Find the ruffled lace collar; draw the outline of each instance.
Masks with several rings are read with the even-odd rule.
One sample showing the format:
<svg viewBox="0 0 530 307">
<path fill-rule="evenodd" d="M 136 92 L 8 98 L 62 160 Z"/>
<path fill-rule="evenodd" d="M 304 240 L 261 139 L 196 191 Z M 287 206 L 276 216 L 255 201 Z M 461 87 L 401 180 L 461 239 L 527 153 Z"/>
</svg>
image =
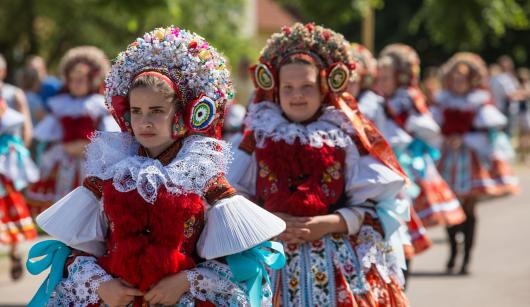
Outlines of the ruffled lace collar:
<svg viewBox="0 0 530 307">
<path fill-rule="evenodd" d="M 282 115 L 281 108 L 275 103 L 268 101 L 262 102 L 250 105 L 248 114 L 245 122 L 247 129 L 252 130 L 255 136 L 257 147 L 263 147 L 267 139 L 278 141 L 282 140 L 289 144 L 293 144 L 297 140 L 302 144 L 311 146 L 316 148 L 320 148 L 325 145 L 333 147 L 346 147 L 352 143 L 350 136 L 355 133 L 351 124 L 343 112 L 333 107 L 326 107 L 323 111 L 322 115 L 316 120 L 306 125 L 291 122 Z"/>
<path fill-rule="evenodd" d="M 136 189 L 141 196 L 149 203 L 155 202 L 159 188 L 163 186 L 170 192 L 177 195 L 189 193 L 193 193 L 202 196 L 207 187 L 208 182 L 213 178 L 226 172 L 228 165 L 231 161 L 230 145 L 223 141 L 212 138 L 196 135 L 188 137 L 182 141 L 181 147 L 171 161 L 165 165 L 159 160 L 139 155 L 140 145 L 129 133 L 97 132 L 92 141 L 87 147 L 85 167 L 86 175 L 96 177 L 105 180 L 112 180 L 114 187 L 121 192 L 126 192 Z M 167 158 L 173 153 L 174 147 L 162 154 Z"/>
</svg>

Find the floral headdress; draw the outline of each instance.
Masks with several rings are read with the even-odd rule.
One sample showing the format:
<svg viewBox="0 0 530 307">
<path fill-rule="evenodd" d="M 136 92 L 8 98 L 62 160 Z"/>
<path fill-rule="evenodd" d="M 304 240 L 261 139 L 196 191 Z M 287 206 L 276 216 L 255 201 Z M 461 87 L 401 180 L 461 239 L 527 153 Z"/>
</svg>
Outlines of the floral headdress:
<svg viewBox="0 0 530 307">
<path fill-rule="evenodd" d="M 259 59 L 259 63 L 251 68 L 253 80 L 256 87 L 255 98 L 255 104 L 265 100 L 279 102 L 278 93 L 279 80 L 278 75 L 281 66 L 291 57 L 301 58 L 315 64 L 319 70 L 321 92 L 324 96 L 324 103 L 341 110 L 349 120 L 356 132 L 356 136 L 365 149 L 384 163 L 393 170 L 406 177 L 397 160 L 391 148 L 374 125 L 361 114 L 354 98 L 346 92 L 350 74 L 355 68 L 354 62 L 349 53 L 349 44 L 342 35 L 326 28 L 309 23 L 305 25 L 296 22 L 292 27 L 285 27 L 278 33 L 273 34 L 262 51 Z"/>
<path fill-rule="evenodd" d="M 487 81 L 488 73 L 486 65 L 482 58 L 477 54 L 469 52 L 458 52 L 451 57 L 441 68 L 443 81 L 445 87 L 449 86 L 448 85 L 449 77 L 451 72 L 459 65 L 463 64 L 467 66 L 470 70 L 470 79 L 471 85 L 475 88 L 485 86 Z"/>
<path fill-rule="evenodd" d="M 362 45 L 357 43 L 352 43 L 350 47 L 349 52 L 356 64 L 356 68 L 355 73 L 356 73 L 362 88 L 365 89 L 371 88 L 374 82 L 377 75 L 377 61 L 372 54 L 369 49 Z"/>
<path fill-rule="evenodd" d="M 404 44 L 397 43 L 386 46 L 381 52 L 379 59 L 380 63 L 384 63 L 386 58 L 390 59 L 396 71 L 398 84 L 401 86 L 416 86 L 419 84 L 420 70 L 420 58 L 414 49 L 409 46 Z"/>
<path fill-rule="evenodd" d="M 61 60 L 59 67 L 63 79 L 66 80 L 69 73 L 76 64 L 82 63 L 88 65 L 90 69 L 89 77 L 92 83 L 92 91 L 96 91 L 99 90 L 105 77 L 109 71 L 110 65 L 108 58 L 102 50 L 93 46 L 80 46 L 68 50 Z"/>
<path fill-rule="evenodd" d="M 348 43 L 343 36 L 329 29 L 311 23 L 304 25 L 296 22 L 292 27 L 284 27 L 281 32 L 273 34 L 268 40 L 259 58 L 260 63 L 251 68 L 253 80 L 256 87 L 256 101 L 269 100 L 278 102 L 278 75 L 281 65 L 289 58 L 294 56 L 303 57 L 316 65 L 320 69 L 321 91 L 327 95 L 325 101 L 329 103 L 340 95 L 346 89 L 350 73 L 355 66 L 348 52 Z"/>
<path fill-rule="evenodd" d="M 229 72 L 226 66 L 226 60 L 203 38 L 197 34 L 173 26 L 166 28 L 159 28 L 147 33 L 129 45 L 126 50 L 119 54 L 106 80 L 106 103 L 123 131 L 132 132 L 130 121 L 128 93 L 132 82 L 141 74 L 151 74 L 171 84 L 177 95 L 180 105 L 184 107 L 182 112 L 177 112 L 173 121 L 173 137 L 178 138 L 193 134 L 200 134 L 220 138 L 223 121 L 224 109 L 228 100 L 233 98 L 234 94 Z"/>
</svg>

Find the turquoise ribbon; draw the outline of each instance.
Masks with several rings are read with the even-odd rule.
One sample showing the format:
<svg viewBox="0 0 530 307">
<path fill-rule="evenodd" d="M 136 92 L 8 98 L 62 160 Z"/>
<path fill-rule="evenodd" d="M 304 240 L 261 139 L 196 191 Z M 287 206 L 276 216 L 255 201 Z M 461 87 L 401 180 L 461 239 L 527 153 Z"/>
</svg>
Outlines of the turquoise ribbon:
<svg viewBox="0 0 530 307">
<path fill-rule="evenodd" d="M 420 189 L 419 186 L 412 181 L 414 177 L 411 171 L 412 164 L 412 160 L 411 156 L 407 153 L 400 150 L 394 149 L 397 159 L 408 178 L 412 179 L 411 180 L 407 185 L 406 188 L 407 194 L 413 199 L 417 197 L 420 193 Z"/>
<path fill-rule="evenodd" d="M 427 154 L 435 161 L 441 157 L 441 154 L 439 150 L 433 147 L 422 140 L 415 138 L 412 143 L 408 147 L 408 152 L 410 153 L 412 161 L 411 160 L 411 165 L 413 169 L 419 172 L 422 177 L 426 176 L 425 175 L 426 169 L 426 164 L 425 160 L 424 155 Z"/>
<path fill-rule="evenodd" d="M 406 265 L 403 248 L 403 241 L 398 230 L 402 225 L 402 223 L 410 221 L 410 203 L 406 200 L 399 200 L 392 199 L 380 201 L 376 206 L 376 212 L 384 231 L 386 241 L 391 245 L 397 259 L 398 263 L 401 268 L 406 269 Z"/>
<path fill-rule="evenodd" d="M 30 307 L 37 307 L 46 306 L 50 297 L 57 285 L 62 280 L 64 267 L 67 257 L 71 254 L 71 249 L 61 242 L 56 240 L 46 240 L 36 244 L 30 249 L 26 266 L 27 270 L 33 275 L 37 275 L 52 266 L 50 272 L 28 305 Z M 44 257 L 43 259 L 37 260 L 32 259 L 36 257 Z"/>
<path fill-rule="evenodd" d="M 13 135 L 5 134 L 7 135 L 0 135 L 0 155 L 6 155 L 14 148 L 17 155 L 17 162 L 20 168 L 24 168 L 24 158 L 30 157 L 30 152 L 25 146 L 25 145 L 20 137 Z M 14 179 L 14 185 L 16 190 L 20 191 L 26 186 L 26 182 Z"/>
<path fill-rule="evenodd" d="M 262 296 L 262 280 L 265 277 L 267 283 L 271 283 L 264 265 L 268 266 L 275 270 L 281 269 L 285 264 L 285 257 L 282 243 L 277 242 L 267 241 L 253 248 L 237 254 L 227 256 L 226 261 L 234 277 L 237 282 L 245 282 L 251 307 L 261 306 Z"/>
</svg>

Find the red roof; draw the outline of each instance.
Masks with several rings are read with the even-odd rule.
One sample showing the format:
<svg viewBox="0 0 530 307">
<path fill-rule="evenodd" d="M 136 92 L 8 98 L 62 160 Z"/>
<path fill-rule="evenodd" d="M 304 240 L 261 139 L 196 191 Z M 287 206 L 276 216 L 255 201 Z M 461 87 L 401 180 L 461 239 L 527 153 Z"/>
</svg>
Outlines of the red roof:
<svg viewBox="0 0 530 307">
<path fill-rule="evenodd" d="M 258 31 L 271 32 L 276 32 L 283 26 L 290 26 L 298 20 L 294 17 L 273 0 L 257 0 L 257 23 Z"/>
</svg>

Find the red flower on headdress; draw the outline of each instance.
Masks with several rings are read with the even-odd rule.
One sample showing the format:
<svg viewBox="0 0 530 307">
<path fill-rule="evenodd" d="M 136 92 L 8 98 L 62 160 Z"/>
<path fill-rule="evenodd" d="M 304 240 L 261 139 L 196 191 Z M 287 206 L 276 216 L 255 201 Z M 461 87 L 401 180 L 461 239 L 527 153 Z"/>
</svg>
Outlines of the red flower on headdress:
<svg viewBox="0 0 530 307">
<path fill-rule="evenodd" d="M 314 29 L 314 23 L 309 23 L 305 25 L 306 29 L 310 32 L 312 32 Z"/>
<path fill-rule="evenodd" d="M 328 41 L 331 36 L 331 33 L 328 31 L 323 31 L 322 35 L 325 41 Z"/>
<path fill-rule="evenodd" d="M 197 48 L 198 45 L 196 41 L 194 40 L 193 40 L 189 43 L 188 47 L 189 49 L 193 49 Z"/>
<path fill-rule="evenodd" d="M 291 34 L 291 30 L 290 27 L 285 26 L 283 27 L 282 28 L 282 33 L 283 31 L 286 35 L 290 35 Z"/>
</svg>

